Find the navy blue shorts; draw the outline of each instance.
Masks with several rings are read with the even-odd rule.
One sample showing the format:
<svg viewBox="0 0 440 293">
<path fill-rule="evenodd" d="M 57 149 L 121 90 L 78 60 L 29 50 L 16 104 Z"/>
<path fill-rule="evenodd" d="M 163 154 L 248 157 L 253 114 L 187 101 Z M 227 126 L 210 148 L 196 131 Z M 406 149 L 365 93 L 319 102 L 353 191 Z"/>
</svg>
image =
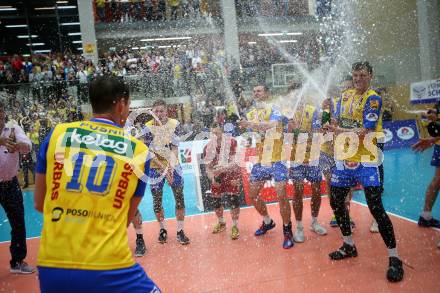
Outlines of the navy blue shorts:
<svg viewBox="0 0 440 293">
<path fill-rule="evenodd" d="M 161 293 L 161 291 L 147 275 L 141 266 L 137 263 L 133 266 L 128 268 L 111 270 L 91 270 L 69 269 L 42 267 L 38 267 L 40 287 L 41 293 L 77 293 L 81 292 L 94 293 L 144 293 L 148 292 L 155 293 Z"/>
<path fill-rule="evenodd" d="M 315 166 L 307 165 L 302 164 L 294 167 L 290 167 L 289 169 L 289 173 L 288 178 L 291 179 L 296 182 L 301 182 L 305 179 L 310 182 L 314 183 L 323 181 L 322 180 L 322 174 L 321 170 L 319 166 Z"/>
<path fill-rule="evenodd" d="M 440 167 L 440 146 L 435 144 L 434 149 L 431 162 L 431 166 L 438 168 Z"/>
<path fill-rule="evenodd" d="M 381 183 L 379 174 L 379 170 L 377 166 L 364 166 L 362 163 L 356 162 L 336 161 L 336 167 L 332 169 L 331 186 L 340 187 L 354 187 L 359 183 L 366 187 L 374 187 L 381 186 Z"/>
<path fill-rule="evenodd" d="M 275 162 L 268 165 L 263 165 L 259 163 L 255 164 L 252 168 L 250 178 L 250 182 L 263 181 L 271 180 L 273 178 L 275 182 L 282 182 L 287 180 L 287 173 L 288 171 L 286 165 L 282 162 Z"/>
<path fill-rule="evenodd" d="M 321 152 L 319 162 L 319 166 L 322 172 L 327 173 L 325 172 L 330 172 L 335 166 L 335 161 L 333 155 L 328 154 L 324 152 Z"/>
<path fill-rule="evenodd" d="M 164 173 L 157 169 L 152 168 L 149 173 L 149 177 L 150 187 L 152 191 L 159 191 L 163 190 L 164 185 L 166 177 Z M 173 181 L 171 185 L 173 187 L 182 187 L 183 189 L 184 183 L 182 175 L 181 177 L 182 171 L 182 170 L 180 166 L 178 166 L 173 172 Z"/>
</svg>

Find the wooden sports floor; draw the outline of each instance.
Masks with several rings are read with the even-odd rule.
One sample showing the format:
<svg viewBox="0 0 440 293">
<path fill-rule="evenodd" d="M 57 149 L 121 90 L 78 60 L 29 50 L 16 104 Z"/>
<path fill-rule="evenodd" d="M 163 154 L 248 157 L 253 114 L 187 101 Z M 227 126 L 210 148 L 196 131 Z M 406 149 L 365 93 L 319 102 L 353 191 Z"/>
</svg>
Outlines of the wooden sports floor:
<svg viewBox="0 0 440 293">
<path fill-rule="evenodd" d="M 253 208 L 242 209 L 239 227 L 241 236 L 239 240 L 233 241 L 229 239 L 230 218 L 227 212 L 228 230 L 219 235 L 211 234 L 212 224 L 216 221 L 215 214 L 205 214 L 188 217 L 185 222 L 185 230 L 191 240 L 191 245 L 181 246 L 175 239 L 175 219 L 167 220 L 169 240 L 165 245 L 157 243 L 158 224 L 154 222 L 144 223 L 144 233 L 148 248 L 147 255 L 136 259 L 164 292 L 410 292 L 440 292 L 440 251 L 437 247 L 440 233 L 434 229 L 419 228 L 414 222 L 395 216 L 391 216 L 395 228 L 399 254 L 405 264 L 405 279 L 397 284 L 388 283 L 385 274 L 388 264 L 387 252 L 379 234 L 373 234 L 369 232 L 371 217 L 366 207 L 356 203 L 352 204 L 351 215 L 357 224 L 353 235 L 360 255 L 356 258 L 335 262 L 328 259 L 328 253 L 339 247 L 342 241 L 339 229 L 328 227 L 328 221 L 332 217 L 327 197 L 323 199 L 319 221 L 326 226 L 329 233 L 325 236 L 319 236 L 308 230 L 310 222 L 310 201 L 305 201 L 304 218 L 306 241 L 286 251 L 282 247 L 282 238 L 281 222 L 277 204 L 269 205 L 269 211 L 277 223 L 277 227 L 262 237 L 257 238 L 252 234 L 262 221 Z M 9 273 L 9 242 L 0 243 L 0 292 L 39 292 L 37 274 L 29 275 L 13 275 Z M 27 261 L 35 266 L 39 239 L 28 239 L 28 254 Z M 135 242 L 134 230 L 129 228 L 129 246 L 134 250 Z"/>
</svg>

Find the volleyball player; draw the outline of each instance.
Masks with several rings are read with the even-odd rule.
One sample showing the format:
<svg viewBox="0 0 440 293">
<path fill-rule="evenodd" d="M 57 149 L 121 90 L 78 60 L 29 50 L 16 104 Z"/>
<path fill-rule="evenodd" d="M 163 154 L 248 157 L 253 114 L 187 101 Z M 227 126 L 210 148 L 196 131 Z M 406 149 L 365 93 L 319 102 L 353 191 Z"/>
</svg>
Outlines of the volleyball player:
<svg viewBox="0 0 440 293">
<path fill-rule="evenodd" d="M 275 227 L 275 223 L 269 215 L 264 200 L 260 197 L 259 193 L 267 180 L 275 180 L 275 189 L 278 197 L 280 212 L 283 222 L 283 236 L 284 234 L 283 248 L 288 249 L 294 246 L 292 229 L 290 204 L 286 194 L 287 168 L 281 157 L 283 142 L 283 135 L 287 122 L 276 105 L 271 104 L 269 92 L 268 88 L 263 85 L 259 85 L 253 88 L 253 97 L 254 103 L 246 115 L 246 121 L 239 121 L 239 127 L 250 131 L 258 135 L 256 163 L 252 167 L 250 179 L 249 195 L 253 202 L 256 211 L 264 218 L 260 228 L 255 231 L 255 236 L 262 236 Z"/>
<path fill-rule="evenodd" d="M 177 222 L 177 241 L 183 245 L 191 243 L 184 230 L 185 207 L 183 190 L 184 184 L 181 167 L 178 161 L 178 139 L 181 134 L 181 127 L 179 121 L 168 117 L 168 109 L 165 100 L 156 100 L 153 104 L 153 113 L 155 117 L 146 123 L 148 130 L 145 140 L 152 154 L 150 173 L 150 186 L 153 197 L 153 206 L 156 217 L 160 227 L 158 242 L 163 244 L 167 242 L 168 234 L 164 220 L 164 212 L 162 203 L 164 183 L 166 179 L 172 190 L 175 201 L 175 210 Z"/>
<path fill-rule="evenodd" d="M 237 148 L 237 141 L 230 135 L 225 135 L 222 125 L 215 122 L 211 126 L 211 133 L 212 137 L 208 143 L 204 148 L 203 153 L 203 157 L 206 168 L 207 176 L 211 183 L 211 198 L 218 221 L 215 225 L 212 232 L 215 234 L 225 231 L 226 227 L 226 222 L 223 216 L 223 212 L 224 208 L 222 202 L 222 197 L 224 197 L 231 207 L 232 228 L 230 236 L 232 240 L 239 239 L 239 233 L 238 224 L 240 209 L 240 189 L 241 175 L 239 166 L 235 160 Z"/>
<path fill-rule="evenodd" d="M 43 225 L 38 256 L 38 265 L 40 288 L 43 293 L 76 292 L 161 292 L 152 280 L 148 278 L 141 266 L 134 262 L 128 244 L 127 227 L 132 220 L 145 191 L 146 178 L 138 179 L 143 174 L 148 174 L 148 148 L 140 141 L 126 134 L 123 128 L 129 113 L 130 102 L 129 89 L 121 79 L 113 77 L 99 77 L 90 84 L 89 94 L 94 116 L 90 121 L 82 121 L 57 125 L 41 145 L 38 158 L 35 193 L 35 208 L 43 214 Z"/>
<path fill-rule="evenodd" d="M 387 279 L 391 282 L 397 282 L 403 279 L 404 272 L 402 262 L 398 257 L 393 226 L 383 206 L 381 195 L 382 191 L 378 167 L 380 155 L 380 151 L 377 147 L 377 135 L 381 130 L 381 114 L 382 100 L 370 86 L 373 75 L 373 69 L 368 62 L 353 63 L 352 72 L 354 89 L 348 91 L 342 98 L 339 105 L 340 121 L 340 127 L 328 125 L 328 129 L 338 134 L 349 132 L 359 137 L 359 144 L 355 155 L 346 159 L 339 159 L 337 154 L 336 167 L 332 173 L 330 202 L 343 236 L 343 246 L 329 255 L 332 260 L 339 260 L 357 256 L 357 250 L 352 237 L 349 215 L 345 205 L 345 199 L 350 189 L 359 182 L 363 185 L 368 206 L 371 213 L 377 222 L 381 236 L 388 250 L 389 258 L 389 267 L 387 273 Z M 367 148 L 365 139 L 368 135 L 371 139 Z M 351 146 L 344 144 L 344 152 Z"/>
</svg>

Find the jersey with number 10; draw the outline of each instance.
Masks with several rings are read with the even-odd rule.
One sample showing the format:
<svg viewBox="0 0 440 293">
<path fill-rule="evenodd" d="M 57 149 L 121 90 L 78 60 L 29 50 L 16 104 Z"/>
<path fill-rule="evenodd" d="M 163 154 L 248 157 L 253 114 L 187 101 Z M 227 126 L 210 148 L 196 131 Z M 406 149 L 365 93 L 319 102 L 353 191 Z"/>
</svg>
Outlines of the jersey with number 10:
<svg viewBox="0 0 440 293">
<path fill-rule="evenodd" d="M 148 148 L 141 142 L 125 134 L 123 129 L 114 124 L 99 122 L 95 120 L 56 125 L 52 133 L 46 149 L 40 152 L 40 159 L 46 163 L 46 194 L 44 204 L 44 221 L 38 258 L 38 266 L 76 269 L 107 270 L 125 268 L 134 265 L 127 237 L 127 216 L 131 198 L 137 191 L 140 176 L 146 171 Z"/>
</svg>

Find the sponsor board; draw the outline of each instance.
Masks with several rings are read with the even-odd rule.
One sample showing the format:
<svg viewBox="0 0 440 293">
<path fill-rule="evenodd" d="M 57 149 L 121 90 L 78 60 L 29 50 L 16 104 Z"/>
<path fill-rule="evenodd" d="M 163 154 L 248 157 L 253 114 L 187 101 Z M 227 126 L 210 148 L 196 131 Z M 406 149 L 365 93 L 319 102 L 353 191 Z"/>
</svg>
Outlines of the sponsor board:
<svg viewBox="0 0 440 293">
<path fill-rule="evenodd" d="M 410 87 L 411 87 L 410 91 L 411 95 L 410 101 L 414 104 L 425 103 L 432 103 L 440 101 L 440 80 L 426 80 L 428 81 L 423 81 L 415 83 L 412 83 Z"/>
<path fill-rule="evenodd" d="M 413 144 L 417 142 L 419 138 L 419 133 L 417 127 L 416 120 L 403 120 L 397 121 L 383 122 L 383 127 L 385 135 L 385 144 L 384 148 L 387 149 L 400 148 L 405 147 L 409 147 Z"/>
</svg>

